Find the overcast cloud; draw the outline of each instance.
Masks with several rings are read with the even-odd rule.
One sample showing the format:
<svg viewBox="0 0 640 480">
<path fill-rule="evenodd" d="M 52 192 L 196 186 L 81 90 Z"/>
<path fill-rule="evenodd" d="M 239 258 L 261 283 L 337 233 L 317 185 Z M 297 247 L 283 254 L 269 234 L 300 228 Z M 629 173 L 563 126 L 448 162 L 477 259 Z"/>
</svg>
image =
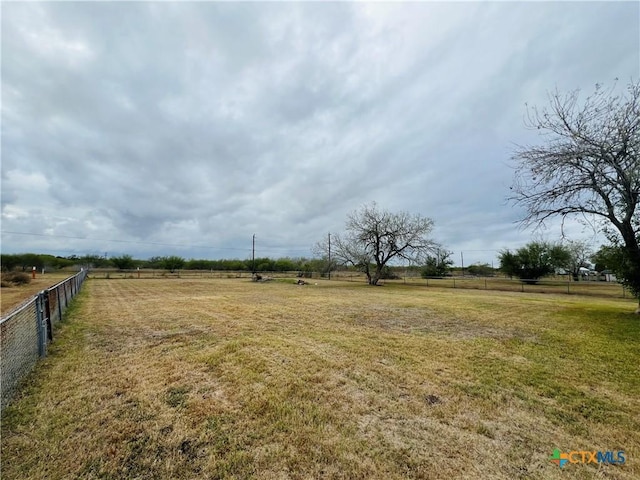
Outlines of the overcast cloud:
<svg viewBox="0 0 640 480">
<path fill-rule="evenodd" d="M 374 200 L 383 208 L 419 213 L 435 220 L 434 237 L 452 251 L 457 264 L 463 251 L 465 264 L 494 261 L 499 248 L 520 246 L 531 239 L 532 231 L 520 231 L 514 223 L 523 213 L 505 202 L 514 173 L 508 166 L 515 145 L 538 142 L 537 133 L 524 128 L 525 103 L 543 105 L 551 89 L 593 91 L 596 83 L 611 85 L 616 77 L 622 87 L 640 75 L 640 2 L 475 3 L 2 3 L 2 250 L 5 254 L 30 251 L 67 255 L 130 253 L 138 258 L 174 254 L 189 258 L 249 258 L 253 233 L 258 256 L 310 256 L 311 246 L 330 232 L 342 231 L 347 213 Z M 574 239 L 593 236 L 574 225 L 567 228 Z M 560 228 L 551 227 L 544 234 L 551 239 L 559 238 Z"/>
</svg>

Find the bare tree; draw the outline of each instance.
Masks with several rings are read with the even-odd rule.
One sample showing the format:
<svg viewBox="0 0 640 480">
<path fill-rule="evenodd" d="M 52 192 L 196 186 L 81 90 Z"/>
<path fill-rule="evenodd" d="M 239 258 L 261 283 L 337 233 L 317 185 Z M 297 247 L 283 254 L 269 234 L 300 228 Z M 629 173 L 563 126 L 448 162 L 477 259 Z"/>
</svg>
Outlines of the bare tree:
<svg viewBox="0 0 640 480">
<path fill-rule="evenodd" d="M 517 163 L 511 199 L 515 204 L 525 207 L 527 213 L 522 221 L 524 226 L 540 225 L 552 217 L 578 216 L 591 219 L 607 234 L 611 241 L 622 246 L 625 257 L 624 267 L 621 273 L 626 284 L 636 296 L 640 296 L 640 220 L 637 209 L 640 191 L 640 82 L 630 84 L 622 95 L 615 95 L 615 86 L 607 91 L 597 85 L 594 93 L 579 103 L 579 90 L 563 94 L 557 91 L 549 95 L 549 105 L 540 109 L 536 107 L 529 108 L 526 122 L 528 127 L 539 130 L 545 141 L 542 145 L 518 147 L 513 158 Z"/>
<path fill-rule="evenodd" d="M 571 241 L 571 240 L 566 243 L 565 247 L 569 255 L 567 266 L 571 273 L 574 280 L 579 280 L 582 267 L 583 268 L 589 268 L 591 265 L 590 259 L 593 254 L 593 251 L 587 242 L 581 240 Z"/>
<path fill-rule="evenodd" d="M 434 227 L 431 219 L 405 212 L 393 213 L 381 209 L 373 202 L 349 214 L 346 224 L 346 233 L 332 236 L 331 251 L 332 259 L 342 264 L 355 266 L 365 272 L 369 285 L 376 285 L 382 276 L 384 267 L 399 260 L 409 263 L 419 263 L 425 259 L 427 255 L 436 251 L 439 246 L 428 236 Z M 322 254 L 328 254 L 328 242 L 316 243 L 315 251 Z"/>
</svg>

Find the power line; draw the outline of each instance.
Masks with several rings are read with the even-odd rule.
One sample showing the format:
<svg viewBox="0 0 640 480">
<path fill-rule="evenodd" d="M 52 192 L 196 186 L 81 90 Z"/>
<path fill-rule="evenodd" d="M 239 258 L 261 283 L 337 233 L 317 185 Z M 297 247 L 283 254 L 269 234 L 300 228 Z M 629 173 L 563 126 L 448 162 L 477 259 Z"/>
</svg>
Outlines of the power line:
<svg viewBox="0 0 640 480">
<path fill-rule="evenodd" d="M 500 251 L 500 249 L 468 249 L 464 248 L 466 249 L 461 249 L 462 251 L 467 252 L 493 252 Z"/>
<path fill-rule="evenodd" d="M 226 247 L 219 247 L 208 245 L 187 244 L 155 242 L 134 240 L 111 239 L 55 234 L 49 234 L 29 232 L 23 232 L 2 230 L 0 233 L 4 235 L 7 234 L 39 237 L 52 238 L 59 238 L 103 242 L 110 242 L 126 244 L 171 247 L 176 247 L 198 249 L 241 251 L 247 252 L 252 250 L 248 248 Z M 284 246 L 282 247 L 264 246 L 260 250 L 272 251 L 307 252 L 311 249 L 299 246 L 288 247 Z"/>
<path fill-rule="evenodd" d="M 65 235 L 55 234 L 47 234 L 27 232 L 5 231 L 3 229 L 0 233 L 5 234 L 32 236 L 54 238 L 61 238 L 83 240 L 120 243 L 129 244 L 150 245 L 157 246 L 180 247 L 227 250 L 248 250 L 246 249 L 227 247 L 216 247 L 203 245 L 185 244 L 178 244 L 155 242 L 131 240 L 114 239 L 110 239 L 90 237 L 85 237 Z"/>
</svg>

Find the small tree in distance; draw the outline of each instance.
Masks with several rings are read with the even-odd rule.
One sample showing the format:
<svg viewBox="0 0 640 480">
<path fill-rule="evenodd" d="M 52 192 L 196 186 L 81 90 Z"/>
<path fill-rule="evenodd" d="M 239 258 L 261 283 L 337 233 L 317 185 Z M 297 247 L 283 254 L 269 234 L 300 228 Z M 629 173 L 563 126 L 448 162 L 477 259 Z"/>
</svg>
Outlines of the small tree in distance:
<svg viewBox="0 0 640 480">
<path fill-rule="evenodd" d="M 583 241 L 570 241 L 566 244 L 566 248 L 569 254 L 569 260 L 567 266 L 572 275 L 574 280 L 578 280 L 580 277 L 580 268 L 589 268 L 591 265 L 589 261 L 593 253 L 589 245 Z"/>
<path fill-rule="evenodd" d="M 515 276 L 526 283 L 533 284 L 537 283 L 540 278 L 554 273 L 557 268 L 566 268 L 570 260 L 570 255 L 567 249 L 563 246 L 546 242 L 532 242 L 512 253 L 509 249 L 502 250 L 499 254 L 500 265 L 500 270 L 511 277 Z"/>
<path fill-rule="evenodd" d="M 422 269 L 421 274 L 422 278 L 437 277 L 443 277 L 448 273 L 453 263 L 451 259 L 452 252 L 444 250 L 439 251 L 437 256 L 427 256 L 424 267 Z"/>
<path fill-rule="evenodd" d="M 175 256 L 167 256 L 162 259 L 162 265 L 164 269 L 168 270 L 172 273 L 184 267 L 186 261 L 181 257 L 173 255 Z"/>
<path fill-rule="evenodd" d="M 344 235 L 334 235 L 331 246 L 331 259 L 340 264 L 354 266 L 364 272 L 370 285 L 377 285 L 383 274 L 385 266 L 394 261 L 402 260 L 408 263 L 419 264 L 429 255 L 436 251 L 437 245 L 429 236 L 433 227 L 433 221 L 428 218 L 403 212 L 395 213 L 380 209 L 374 201 L 349 214 Z M 328 240 L 316 244 L 314 251 L 324 257 L 329 258 Z"/>
<path fill-rule="evenodd" d="M 597 252 L 592 255 L 591 260 L 595 264 L 595 268 L 599 273 L 605 270 L 609 270 L 614 272 L 622 277 L 622 272 L 621 272 L 624 260 L 624 254 L 623 249 L 619 246 L 603 245 Z"/>
<path fill-rule="evenodd" d="M 134 259 L 129 255 L 124 255 L 110 258 L 111 263 L 120 270 L 130 270 L 134 268 L 136 264 Z"/>
</svg>

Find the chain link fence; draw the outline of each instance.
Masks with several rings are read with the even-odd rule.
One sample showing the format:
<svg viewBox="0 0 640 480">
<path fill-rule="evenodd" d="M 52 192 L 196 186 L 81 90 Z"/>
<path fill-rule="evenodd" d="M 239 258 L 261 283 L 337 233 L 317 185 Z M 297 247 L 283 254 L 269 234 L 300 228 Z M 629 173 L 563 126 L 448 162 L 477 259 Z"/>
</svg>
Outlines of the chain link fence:
<svg viewBox="0 0 640 480">
<path fill-rule="evenodd" d="M 46 356 L 48 343 L 53 340 L 54 326 L 62 320 L 63 314 L 70 302 L 79 292 L 83 283 L 87 276 L 87 271 L 84 270 L 39 293 L 0 319 L 0 381 L 1 397 L 0 410 L 4 410 L 11 400 L 20 382 L 34 367 L 40 357 Z"/>
</svg>

